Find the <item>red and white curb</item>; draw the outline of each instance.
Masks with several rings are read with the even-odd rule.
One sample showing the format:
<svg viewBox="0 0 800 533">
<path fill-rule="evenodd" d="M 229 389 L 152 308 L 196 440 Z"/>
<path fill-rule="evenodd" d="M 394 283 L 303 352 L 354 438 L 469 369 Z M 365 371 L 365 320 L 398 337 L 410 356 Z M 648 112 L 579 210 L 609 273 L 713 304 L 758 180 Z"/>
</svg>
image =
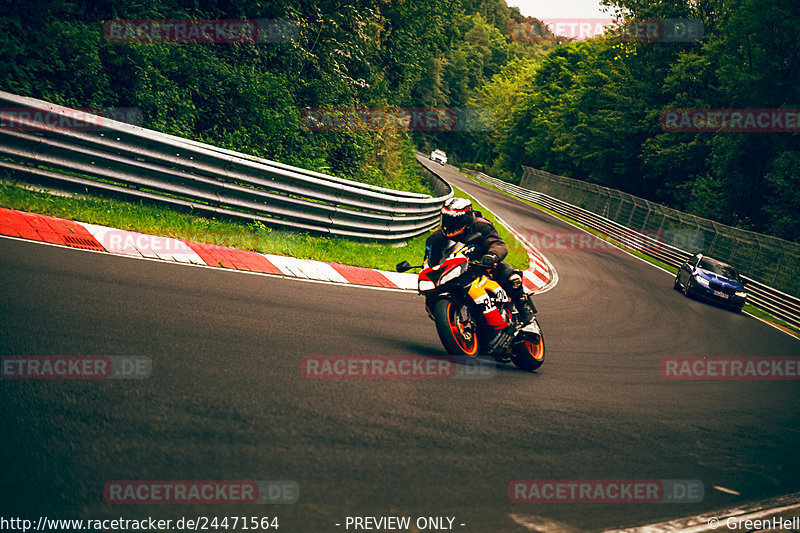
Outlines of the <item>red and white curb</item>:
<svg viewBox="0 0 800 533">
<path fill-rule="evenodd" d="M 518 241 L 522 243 L 525 248 L 529 258 L 530 268 L 523 273 L 523 284 L 532 291 L 538 293 L 546 292 L 554 287 L 558 281 L 557 271 L 542 253 L 529 241 L 520 233 L 515 230 L 502 219 L 495 214 L 496 221 L 505 227 L 509 232 L 513 234 Z"/>
<path fill-rule="evenodd" d="M 267 254 L 173 238 L 156 236 L 91 224 L 60 219 L 47 216 L 0 208 L 0 235 L 4 235 L 76 248 L 129 256 L 261 273 L 326 282 L 404 290 L 417 291 L 417 274 L 401 273 Z M 546 260 L 529 252 L 532 267 L 525 273 L 525 286 L 534 291 L 540 290 L 551 281 Z"/>
</svg>

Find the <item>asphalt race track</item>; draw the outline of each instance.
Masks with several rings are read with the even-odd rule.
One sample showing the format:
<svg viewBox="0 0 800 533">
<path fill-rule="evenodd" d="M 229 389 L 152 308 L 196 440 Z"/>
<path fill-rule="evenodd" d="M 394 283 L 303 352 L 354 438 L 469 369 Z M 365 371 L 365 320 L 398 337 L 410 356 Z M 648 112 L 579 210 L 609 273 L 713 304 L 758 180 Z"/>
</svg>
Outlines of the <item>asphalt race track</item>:
<svg viewBox="0 0 800 533">
<path fill-rule="evenodd" d="M 0 389 L 2 438 L 1 516 L 64 518 L 278 516 L 282 532 L 344 532 L 346 516 L 455 516 L 454 530 L 469 532 L 522 532 L 510 515 L 585 530 L 637 525 L 710 511 L 800 490 L 800 387 L 797 381 L 674 381 L 661 378 L 660 361 L 669 356 L 798 356 L 800 342 L 757 320 L 684 297 L 672 289 L 672 276 L 625 254 L 602 249 L 542 250 L 558 271 L 559 285 L 535 299 L 547 343 L 547 361 L 537 374 L 501 366 L 491 378 L 458 380 L 310 380 L 301 375 L 301 360 L 308 356 L 443 355 L 443 350 L 418 296 L 408 293 L 315 283 L 101 254 L 0 238 L 0 355 L 138 355 L 152 358 L 152 376 L 142 380 L 1 380 Z M 293 480 L 300 486 L 299 502 L 289 505 L 111 505 L 104 500 L 103 486 L 113 480 Z M 706 488 L 703 502 L 690 504 L 512 503 L 508 495 L 509 482 L 520 479 L 700 479 Z M 550 216 L 435 165 L 439 170 L 521 232 L 573 233 L 574 229 Z M 739 496 L 715 490 L 714 485 L 740 492 Z"/>
</svg>

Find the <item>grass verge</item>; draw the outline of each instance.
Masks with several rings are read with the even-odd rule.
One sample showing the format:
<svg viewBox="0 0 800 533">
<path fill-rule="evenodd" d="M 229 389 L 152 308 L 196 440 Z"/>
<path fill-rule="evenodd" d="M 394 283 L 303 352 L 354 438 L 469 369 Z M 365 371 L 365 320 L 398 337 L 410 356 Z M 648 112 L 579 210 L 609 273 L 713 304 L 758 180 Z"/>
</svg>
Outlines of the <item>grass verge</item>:
<svg viewBox="0 0 800 533">
<path fill-rule="evenodd" d="M 67 196 L 53 194 L 46 189 L 5 181 L 0 183 L 0 206 L 7 208 L 160 236 L 170 237 L 266 253 L 393 271 L 395 263 L 423 256 L 426 236 L 417 237 L 401 245 L 384 243 L 377 241 L 360 241 L 271 228 L 257 221 L 249 223 L 215 217 L 206 217 L 177 211 L 165 206 L 150 203 L 125 201 L 107 197 L 74 194 Z"/>
<path fill-rule="evenodd" d="M 507 244 L 509 251 L 508 255 L 504 260 L 504 262 L 517 269 L 524 271 L 529 268 L 529 259 L 524 245 L 519 241 L 502 225 L 497 222 L 495 216 L 466 192 L 453 186 L 455 197 L 467 198 L 471 200 L 474 209 L 480 211 L 482 215 L 494 225 L 500 236 Z"/>
<path fill-rule="evenodd" d="M 579 228 L 623 250 L 640 259 L 669 272 L 676 275 L 678 269 L 636 250 L 629 247 L 604 234 L 570 218 L 555 212 L 545 207 L 525 199 L 519 198 L 463 172 L 459 173 L 485 186 L 514 198 L 551 215 L 569 224 Z M 743 311 L 755 317 L 773 325 L 793 336 L 800 338 L 800 330 L 781 319 L 749 303 L 744 306 Z"/>
<path fill-rule="evenodd" d="M 0 206 L 7 208 L 160 236 L 170 237 L 258 252 L 385 270 L 394 270 L 395 265 L 400 261 L 420 262 L 424 254 L 426 235 L 419 236 L 401 245 L 317 235 L 270 228 L 257 221 L 247 223 L 234 220 L 201 216 L 180 212 L 165 206 L 142 202 L 130 202 L 102 196 L 73 194 L 54 194 L 49 190 L 15 182 L 0 182 Z M 528 268 L 528 258 L 523 246 L 498 224 L 498 230 L 509 245 L 509 264 L 523 270 Z M 463 191 L 456 191 L 457 196 L 468 197 Z M 481 209 L 473 199 L 476 209 Z M 485 213 L 493 222 L 494 218 Z"/>
</svg>

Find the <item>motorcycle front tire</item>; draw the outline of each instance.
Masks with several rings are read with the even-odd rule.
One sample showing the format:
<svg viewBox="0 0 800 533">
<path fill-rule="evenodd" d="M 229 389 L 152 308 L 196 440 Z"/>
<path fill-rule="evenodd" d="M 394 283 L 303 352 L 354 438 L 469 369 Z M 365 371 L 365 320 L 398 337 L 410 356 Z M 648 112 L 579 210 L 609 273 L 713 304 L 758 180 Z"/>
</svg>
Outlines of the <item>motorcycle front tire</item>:
<svg viewBox="0 0 800 533">
<path fill-rule="evenodd" d="M 476 322 L 470 311 L 469 307 L 456 303 L 449 299 L 444 298 L 436 301 L 433 311 L 437 332 L 444 347 L 448 354 L 456 356 L 475 357 L 478 353 L 479 346 Z"/>
<path fill-rule="evenodd" d="M 538 369 L 543 364 L 545 357 L 545 342 L 543 334 L 540 327 L 539 343 L 534 343 L 527 340 L 516 345 L 513 350 L 514 354 L 512 361 L 519 369 L 532 372 Z M 535 317 L 534 321 L 538 323 Z"/>
</svg>

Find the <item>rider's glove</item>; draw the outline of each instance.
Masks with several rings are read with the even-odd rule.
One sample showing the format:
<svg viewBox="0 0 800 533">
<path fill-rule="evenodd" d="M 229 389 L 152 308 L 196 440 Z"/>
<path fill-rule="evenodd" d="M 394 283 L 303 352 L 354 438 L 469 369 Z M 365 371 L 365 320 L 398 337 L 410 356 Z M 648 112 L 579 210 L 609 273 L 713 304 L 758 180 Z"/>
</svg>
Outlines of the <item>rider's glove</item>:
<svg viewBox="0 0 800 533">
<path fill-rule="evenodd" d="M 484 266 L 488 267 L 492 267 L 500 261 L 497 255 L 493 253 L 487 253 L 482 257 L 480 262 Z"/>
</svg>

